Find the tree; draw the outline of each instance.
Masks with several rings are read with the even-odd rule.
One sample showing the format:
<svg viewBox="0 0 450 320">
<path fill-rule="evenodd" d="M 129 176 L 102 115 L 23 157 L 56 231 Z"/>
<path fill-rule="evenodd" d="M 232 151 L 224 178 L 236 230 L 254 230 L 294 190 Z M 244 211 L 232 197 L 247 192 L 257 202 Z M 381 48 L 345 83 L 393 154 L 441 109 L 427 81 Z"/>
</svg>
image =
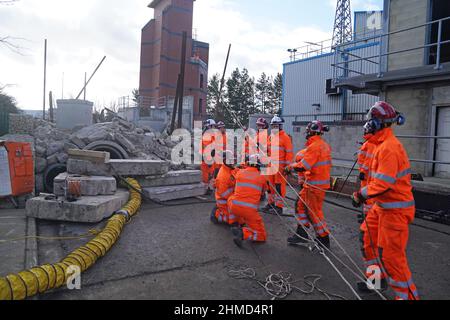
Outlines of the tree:
<svg viewBox="0 0 450 320">
<path fill-rule="evenodd" d="M 219 107 L 217 104 L 218 99 L 223 100 L 224 96 L 220 94 L 220 75 L 216 73 L 209 80 L 208 84 L 207 105 L 207 112 L 208 116 L 212 118 L 216 118 L 218 114 L 222 113 L 222 115 L 224 111 L 219 104 Z"/>
<path fill-rule="evenodd" d="M 244 68 L 241 72 L 238 68 L 232 72 L 231 78 L 229 78 L 226 84 L 227 88 L 226 96 L 229 108 L 233 114 L 233 116 L 227 117 L 225 122 L 228 126 L 238 128 L 240 124 L 247 127 L 249 119 L 249 115 L 259 112 L 255 104 L 255 100 L 254 79 L 249 76 L 248 70 Z M 236 123 L 236 116 L 240 123 Z"/>
<path fill-rule="evenodd" d="M 0 88 L 0 112 L 5 113 L 13 113 L 15 114 L 23 112 L 17 107 L 16 99 L 2 92 L 2 88 Z"/>
<path fill-rule="evenodd" d="M 21 38 L 17 38 L 9 36 L 1 36 L 0 34 L 0 44 L 4 45 L 7 48 L 16 53 L 21 55 L 22 54 L 21 50 L 24 49 L 14 43 L 14 41 L 21 40 L 25 40 Z M 19 1 L 20 0 L 0 0 L 0 5 L 7 5 L 5 6 L 11 5 Z"/>
<path fill-rule="evenodd" d="M 139 105 L 140 99 L 140 94 L 138 89 L 133 89 L 132 94 L 132 101 L 137 105 Z"/>
<path fill-rule="evenodd" d="M 281 73 L 278 73 L 274 79 L 270 87 L 270 94 L 269 92 L 270 99 L 270 107 L 271 107 L 268 113 L 273 114 L 279 114 L 281 111 L 283 95 L 283 78 Z"/>
<path fill-rule="evenodd" d="M 261 76 L 255 86 L 255 95 L 257 100 L 256 104 L 261 113 L 265 114 L 268 110 L 272 109 L 271 103 L 270 94 L 273 90 L 272 85 L 272 78 L 267 76 L 264 72 Z"/>
</svg>

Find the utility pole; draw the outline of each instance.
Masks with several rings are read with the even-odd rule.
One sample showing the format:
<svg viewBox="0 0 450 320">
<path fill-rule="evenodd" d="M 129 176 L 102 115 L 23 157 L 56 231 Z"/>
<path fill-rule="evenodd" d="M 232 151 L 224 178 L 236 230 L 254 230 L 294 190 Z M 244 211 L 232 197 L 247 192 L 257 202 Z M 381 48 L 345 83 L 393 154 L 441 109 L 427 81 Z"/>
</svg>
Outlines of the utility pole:
<svg viewBox="0 0 450 320">
<path fill-rule="evenodd" d="M 46 76 L 47 70 L 47 39 L 45 39 L 44 48 L 44 78 L 43 97 L 43 120 L 45 120 L 46 102 L 46 88 L 47 74 Z"/>
<path fill-rule="evenodd" d="M 87 83 L 87 72 L 85 72 L 84 81 L 84 101 L 86 101 L 86 97 Z"/>
<path fill-rule="evenodd" d="M 54 117 L 53 100 L 53 95 L 51 90 L 49 93 L 49 114 L 50 122 L 54 122 Z"/>
<path fill-rule="evenodd" d="M 179 74 L 178 76 L 176 89 L 176 93 L 174 101 L 172 116 L 170 131 L 171 135 L 173 133 L 175 129 L 175 125 L 177 113 L 177 106 L 179 98 L 180 87 L 181 81 L 181 75 Z"/>
<path fill-rule="evenodd" d="M 229 44 L 229 46 L 225 64 L 224 69 L 221 80 L 218 94 L 216 104 L 215 112 L 215 116 L 216 120 L 221 119 L 219 120 L 224 120 L 223 117 L 223 113 L 219 112 L 221 107 L 221 103 L 222 93 L 225 81 L 226 72 L 230 55 L 231 47 L 233 45 Z"/>
<path fill-rule="evenodd" d="M 183 110 L 184 94 L 184 88 L 185 74 L 186 62 L 187 40 L 187 32 L 185 31 L 183 32 L 182 47 L 181 61 L 180 70 L 180 83 L 178 110 L 178 128 L 181 129 L 182 127 Z"/>
<path fill-rule="evenodd" d="M 75 99 L 78 100 L 83 92 L 94 76 L 105 60 L 106 58 L 106 56 L 103 57 L 103 58 L 96 68 L 93 73 L 90 77 L 86 82 L 84 86 Z"/>
</svg>

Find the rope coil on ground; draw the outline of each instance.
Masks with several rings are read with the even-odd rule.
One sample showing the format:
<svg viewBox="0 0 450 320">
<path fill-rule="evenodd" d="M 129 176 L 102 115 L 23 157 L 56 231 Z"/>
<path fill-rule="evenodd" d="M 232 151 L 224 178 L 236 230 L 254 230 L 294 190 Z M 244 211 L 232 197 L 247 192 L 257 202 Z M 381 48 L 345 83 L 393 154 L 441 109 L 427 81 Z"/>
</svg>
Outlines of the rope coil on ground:
<svg viewBox="0 0 450 320">
<path fill-rule="evenodd" d="M 295 281 L 292 280 L 292 274 L 285 272 L 281 272 L 274 274 L 269 274 L 263 282 L 257 279 L 256 269 L 243 267 L 237 270 L 229 269 L 228 274 L 231 278 L 243 280 L 251 280 L 257 282 L 261 287 L 265 289 L 266 293 L 271 296 L 271 300 L 284 300 L 296 291 L 306 295 L 311 295 L 316 291 L 325 296 L 328 300 L 332 300 L 333 297 L 342 300 L 348 300 L 344 297 L 336 294 L 330 293 L 318 287 L 317 284 L 322 278 L 322 276 L 316 274 L 306 275 L 303 279 Z M 293 285 L 302 281 L 307 286 L 311 288 L 305 289 Z"/>
<path fill-rule="evenodd" d="M 55 264 L 49 264 L 33 268 L 16 274 L 12 274 L 0 279 L 0 300 L 23 300 L 29 297 L 55 289 L 62 287 L 71 275 L 67 273 L 70 266 L 80 267 L 81 273 L 93 266 L 97 260 L 106 255 L 106 254 L 118 240 L 127 220 L 126 216 L 122 214 L 117 214 L 108 220 L 106 227 L 92 240 L 85 245 L 77 249 L 71 253 L 60 262 Z M 127 183 L 134 188 L 130 188 L 130 197 L 128 202 L 121 210 L 121 212 L 127 212 L 130 217 L 135 216 L 141 205 L 142 198 L 139 192 L 141 188 L 136 180 L 132 179 L 126 179 Z"/>
</svg>

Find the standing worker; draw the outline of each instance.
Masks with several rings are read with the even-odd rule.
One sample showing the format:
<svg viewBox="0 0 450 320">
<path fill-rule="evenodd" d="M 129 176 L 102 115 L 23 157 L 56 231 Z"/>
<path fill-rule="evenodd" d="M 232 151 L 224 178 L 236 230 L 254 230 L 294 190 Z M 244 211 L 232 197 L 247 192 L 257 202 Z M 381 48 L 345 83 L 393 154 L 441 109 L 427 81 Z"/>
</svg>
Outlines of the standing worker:
<svg viewBox="0 0 450 320">
<path fill-rule="evenodd" d="M 361 225 L 360 229 L 361 233 L 362 252 L 367 272 L 366 275 L 369 278 L 373 276 L 373 270 L 382 270 L 381 266 L 379 262 L 378 233 L 378 224 L 379 218 L 378 211 L 372 210 L 374 203 L 374 199 L 368 199 L 363 206 L 363 213 L 358 217 L 358 221 Z M 373 142 L 374 136 L 371 132 L 372 131 L 368 126 L 364 126 L 364 142 L 358 154 L 359 176 L 361 184 L 361 188 L 365 188 L 368 184 L 370 169 L 377 145 Z M 368 292 L 368 288 L 366 282 L 362 282 L 357 284 L 360 291 Z M 388 285 L 386 279 L 380 277 L 381 289 L 386 290 Z"/>
<path fill-rule="evenodd" d="M 279 214 L 283 214 L 284 203 L 286 194 L 287 179 L 285 175 L 285 168 L 292 163 L 293 157 L 293 146 L 291 137 L 283 130 L 283 125 L 285 122 L 281 117 L 275 116 L 271 122 L 272 133 L 269 139 L 269 147 L 268 145 L 270 160 L 270 164 L 272 168 L 271 174 L 267 178 L 269 186 L 269 197 L 268 205 L 261 210 L 266 213 L 270 213 L 273 212 Z"/>
<path fill-rule="evenodd" d="M 388 283 L 396 294 L 396 300 L 419 300 L 419 294 L 413 281 L 412 276 L 407 260 L 406 251 L 409 235 L 409 225 L 413 222 L 415 214 L 415 203 L 412 191 L 410 163 L 405 149 L 395 135 L 392 128 L 393 124 L 403 125 L 406 119 L 395 110 L 393 106 L 386 102 L 378 102 L 370 109 L 367 119 L 366 129 L 375 136 L 370 140 L 377 146 L 370 167 L 370 174 L 366 186 L 352 195 L 354 207 L 360 207 L 370 199 L 375 203 L 368 216 L 374 215 L 379 217 L 377 229 L 378 235 L 379 260 L 382 266 L 382 277 L 388 277 Z"/>
<path fill-rule="evenodd" d="M 203 183 L 208 186 L 208 190 L 212 190 L 211 183 L 211 179 L 214 173 L 214 158 L 215 154 L 214 150 L 208 150 L 210 146 L 214 143 L 214 132 L 211 131 L 216 127 L 216 122 L 212 119 L 207 119 L 204 124 L 204 129 L 202 137 L 202 164 L 201 162 L 202 179 Z"/>
<path fill-rule="evenodd" d="M 231 161 L 234 157 L 234 152 L 226 150 L 223 154 L 223 164 L 219 170 L 219 172 L 215 181 L 216 190 L 215 194 L 216 202 L 216 206 L 213 210 L 211 214 L 211 220 L 214 224 L 225 223 L 223 224 L 234 225 L 237 221 L 235 216 L 230 214 L 230 212 L 228 209 L 228 199 L 233 195 L 234 191 L 235 181 L 234 174 L 236 173 L 235 168 L 235 161 Z"/>
<path fill-rule="evenodd" d="M 317 235 L 319 242 L 327 248 L 330 248 L 330 243 L 329 232 L 324 218 L 323 207 L 326 191 L 330 188 L 332 160 L 331 155 L 331 147 L 326 143 L 322 137 L 324 133 L 329 131 L 328 127 L 323 125 L 321 121 L 313 121 L 307 127 L 306 131 L 307 137 L 306 150 L 301 161 L 286 168 L 287 174 L 292 170 L 305 174 L 305 180 L 304 187 L 300 193 L 300 201 L 297 202 L 296 216 L 298 224 L 297 234 L 288 239 L 288 243 L 293 244 L 305 243 L 308 235 L 305 229 L 312 225 Z"/>
<path fill-rule="evenodd" d="M 241 226 L 232 228 L 235 244 L 240 247 L 242 246 L 242 241 L 245 240 L 256 242 L 264 242 L 268 239 L 263 220 L 258 212 L 261 196 L 265 191 L 267 181 L 265 177 L 261 175 L 261 165 L 259 155 L 250 155 L 245 169 L 239 170 L 235 177 L 236 184 L 234 194 L 229 198 L 228 203 L 230 214 L 235 215 Z"/>
<path fill-rule="evenodd" d="M 216 124 L 216 128 L 220 131 L 216 133 L 215 138 L 215 150 L 221 154 L 224 154 L 225 151 L 227 151 L 227 137 L 226 126 L 224 122 L 220 121 Z M 222 163 L 216 163 L 214 166 L 214 178 L 217 178 L 217 176 L 221 167 L 222 167 Z"/>
</svg>

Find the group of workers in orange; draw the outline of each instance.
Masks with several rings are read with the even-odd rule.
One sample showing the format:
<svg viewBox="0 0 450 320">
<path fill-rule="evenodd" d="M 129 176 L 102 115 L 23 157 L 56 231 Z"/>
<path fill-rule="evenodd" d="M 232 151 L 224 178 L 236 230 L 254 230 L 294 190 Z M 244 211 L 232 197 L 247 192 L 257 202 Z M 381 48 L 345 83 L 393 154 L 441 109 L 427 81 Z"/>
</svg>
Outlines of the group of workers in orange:
<svg viewBox="0 0 450 320">
<path fill-rule="evenodd" d="M 226 131 L 223 122 L 216 123 L 209 119 L 205 124 L 206 129 L 219 129 L 225 141 L 215 150 L 220 150 L 223 161 L 219 164 L 209 165 L 205 162 L 202 166 L 204 182 L 209 184 L 212 179 L 215 190 L 216 204 L 211 214 L 212 223 L 230 225 L 234 242 L 241 248 L 243 241 L 266 242 L 268 237 L 263 219 L 259 212 L 282 215 L 286 201 L 286 190 L 289 175 L 293 172 L 298 173 L 301 190 L 298 196 L 295 215 L 298 227 L 296 233 L 287 240 L 289 244 L 294 245 L 315 241 L 326 250 L 330 250 L 330 232 L 324 217 L 323 206 L 327 191 L 331 188 L 332 149 L 322 136 L 331 129 L 319 121 L 313 121 L 306 126 L 306 146 L 294 158 L 292 139 L 283 129 L 284 120 L 276 115 L 270 123 L 272 133 L 268 135 L 269 123 L 263 118 L 257 120 L 257 131 L 255 137 L 245 137 L 245 163 L 239 163 L 232 150 L 226 150 Z M 364 129 L 364 142 L 359 152 L 358 161 L 360 173 L 361 189 L 352 195 L 352 203 L 355 208 L 363 207 L 363 212 L 359 217 L 363 256 L 367 269 L 367 278 L 373 279 L 374 269 L 381 290 L 385 290 L 389 286 L 394 290 L 397 300 L 418 300 L 419 296 L 407 262 L 406 251 L 409 233 L 409 226 L 415 217 L 415 202 L 412 192 L 410 163 L 404 147 L 396 137 L 392 128 L 393 124 L 403 125 L 406 119 L 387 102 L 378 102 L 369 111 Z M 205 130 L 202 143 L 203 147 L 213 144 L 215 139 Z M 370 292 L 375 289 L 366 282 L 357 283 L 359 291 Z M 264 208 L 260 208 L 263 197 L 268 192 L 268 203 Z"/>
</svg>

